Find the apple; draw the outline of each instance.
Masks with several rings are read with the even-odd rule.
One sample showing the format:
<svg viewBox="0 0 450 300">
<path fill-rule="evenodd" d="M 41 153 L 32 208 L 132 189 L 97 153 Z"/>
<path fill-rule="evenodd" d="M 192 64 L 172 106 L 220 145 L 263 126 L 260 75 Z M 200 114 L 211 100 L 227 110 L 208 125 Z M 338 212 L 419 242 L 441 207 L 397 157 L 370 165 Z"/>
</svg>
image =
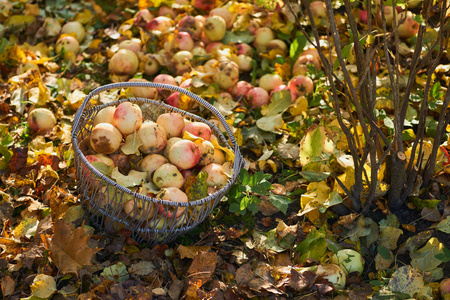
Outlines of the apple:
<svg viewBox="0 0 450 300">
<path fill-rule="evenodd" d="M 157 91 L 156 88 L 146 87 L 130 87 L 129 90 L 130 94 L 135 97 L 146 98 L 151 99 L 155 99 L 157 95 Z M 141 78 L 133 78 L 128 81 L 130 82 L 141 82 L 148 83 L 149 81 L 145 79 Z"/>
<path fill-rule="evenodd" d="M 185 203 L 189 202 L 187 195 L 182 191 L 178 188 L 174 187 L 168 187 L 162 189 L 156 196 L 157 199 L 169 201 L 174 202 Z M 174 208 L 171 206 L 167 205 L 165 210 L 165 205 L 160 204 L 158 208 L 158 214 L 162 215 L 169 219 L 175 217 L 173 218 L 178 218 L 182 215 L 186 208 L 184 207 L 178 206 Z"/>
<path fill-rule="evenodd" d="M 98 123 L 93 129 L 90 136 L 90 141 L 91 147 L 95 152 L 103 154 L 110 154 L 115 152 L 119 149 L 122 139 L 122 135 L 120 131 L 110 123 Z"/>
<path fill-rule="evenodd" d="M 442 280 L 439 285 L 439 288 L 442 299 L 445 299 L 447 294 L 448 296 L 450 293 L 450 278 L 446 278 Z"/>
<path fill-rule="evenodd" d="M 171 18 L 172 20 L 175 19 L 176 15 L 175 11 L 171 8 L 165 5 L 162 5 L 158 10 L 158 16 L 163 16 Z"/>
<path fill-rule="evenodd" d="M 180 188 L 183 186 L 184 180 L 183 176 L 175 165 L 169 163 L 165 163 L 156 169 L 153 174 L 153 182 L 158 188 L 162 188 L 173 187 Z"/>
<path fill-rule="evenodd" d="M 191 71 L 191 64 L 190 64 L 193 58 L 193 56 L 191 52 L 187 51 L 179 51 L 173 55 L 171 62 L 171 67 L 173 68 L 176 75 L 182 75 L 187 72 Z"/>
<path fill-rule="evenodd" d="M 94 119 L 93 124 L 93 126 L 95 126 L 100 123 L 108 123 L 113 124 L 113 118 L 116 107 L 114 106 L 108 106 L 103 108 L 97 113 L 97 114 Z"/>
<path fill-rule="evenodd" d="M 158 83 L 172 85 L 177 86 L 177 83 L 174 77 L 170 75 L 166 74 L 158 74 L 153 80 L 154 83 Z M 174 93 L 170 90 L 164 89 L 157 89 L 158 95 L 158 97 L 165 98 L 166 98 L 172 93 Z"/>
<path fill-rule="evenodd" d="M 211 41 L 219 41 L 223 39 L 225 35 L 226 31 L 226 22 L 223 17 L 222 17 L 218 15 L 214 15 L 207 18 L 206 17 L 205 23 L 203 27 L 203 32 L 207 38 Z"/>
<path fill-rule="evenodd" d="M 180 31 L 184 31 L 189 32 L 193 39 L 200 39 L 203 29 L 203 23 L 201 19 L 199 18 L 194 17 L 194 16 L 187 15 L 183 17 L 182 17 L 178 23 L 178 30 Z"/>
<path fill-rule="evenodd" d="M 209 140 L 211 136 L 211 128 L 206 124 L 202 122 L 187 122 L 183 130 L 183 135 L 185 131 L 186 131 L 198 137 L 200 137 L 204 139 L 205 140 Z"/>
<path fill-rule="evenodd" d="M 314 1 L 310 3 L 310 6 L 313 17 L 318 18 L 327 18 L 327 12 L 326 5 L 324 2 L 320 1 Z"/>
<path fill-rule="evenodd" d="M 103 164 L 110 167 L 114 168 L 115 166 L 115 164 L 113 160 L 107 156 L 103 154 L 94 154 L 92 155 L 87 155 L 86 158 L 89 163 L 96 163 Z M 91 173 L 86 169 L 88 168 L 84 167 L 86 172 L 84 175 L 85 177 L 89 177 Z M 99 181 L 97 180 L 95 180 L 95 188 L 98 187 Z M 94 167 L 95 169 L 95 165 L 93 165 Z"/>
<path fill-rule="evenodd" d="M 189 79 L 186 79 L 182 82 L 181 82 L 179 86 L 182 88 L 187 89 L 189 89 L 192 83 L 192 79 L 191 78 L 187 78 Z"/>
<path fill-rule="evenodd" d="M 214 51 L 218 51 L 224 48 L 224 44 L 220 42 L 210 42 L 206 47 L 206 52 L 209 53 L 214 53 Z"/>
<path fill-rule="evenodd" d="M 145 29 L 150 31 L 155 32 L 155 31 L 163 33 L 167 31 L 172 27 L 173 23 L 172 19 L 169 18 L 164 16 L 159 16 L 151 20 L 146 24 Z"/>
<path fill-rule="evenodd" d="M 210 163 L 212 164 L 207 165 L 200 170 L 206 172 L 207 172 L 208 176 L 206 180 L 206 184 L 211 187 L 215 187 L 220 188 L 224 187 L 228 182 L 229 177 L 224 172 L 223 166 L 219 164 L 215 163 Z"/>
<path fill-rule="evenodd" d="M 154 17 L 150 11 L 146 8 L 138 11 L 134 16 L 134 25 L 142 27 L 145 27 L 147 23 L 153 19 Z"/>
<path fill-rule="evenodd" d="M 110 154 L 109 157 L 113 162 L 115 167 L 118 167 L 119 172 L 125 175 L 129 175 L 128 174 L 131 170 L 131 165 L 129 160 L 129 156 L 126 155 L 122 153 L 112 153 L 114 154 Z"/>
<path fill-rule="evenodd" d="M 43 27 L 45 28 L 44 32 L 46 37 L 53 37 L 59 35 L 62 27 L 57 18 L 46 17 L 44 21 Z M 1 24 L 0 27 L 0 38 L 3 37 L 4 31 L 4 26 L 3 28 Z M 0 6 L 0 11 L 5 11 L 1 8 Z"/>
<path fill-rule="evenodd" d="M 406 39 L 411 37 L 417 34 L 419 30 L 420 25 L 413 19 L 414 15 L 414 14 L 409 11 L 405 11 L 398 14 L 397 17 L 398 24 L 397 31 L 400 38 L 404 38 Z"/>
<path fill-rule="evenodd" d="M 75 55 L 79 53 L 80 48 L 78 40 L 74 37 L 69 35 L 63 35 L 57 40 L 56 45 L 56 53 L 59 54 L 63 51 L 63 48 L 65 50 L 65 54 L 64 58 L 68 59 L 71 55 L 75 54 Z"/>
<path fill-rule="evenodd" d="M 121 42 L 120 43 L 118 47 L 120 48 L 118 49 L 127 49 L 134 52 L 136 54 L 137 54 L 142 51 L 142 44 L 141 40 L 137 38 L 134 38 L 130 40 L 125 40 Z"/>
<path fill-rule="evenodd" d="M 295 99 L 299 98 L 298 97 L 306 95 L 311 94 L 314 92 L 314 84 L 311 78 L 301 75 L 297 75 L 290 80 L 288 84 L 289 89 L 295 94 Z"/>
<path fill-rule="evenodd" d="M 292 71 L 294 76 L 299 75 L 305 75 L 308 71 L 308 65 L 311 65 L 310 64 L 314 66 L 315 70 L 321 70 L 321 66 L 319 60 L 316 59 L 313 55 L 307 54 L 305 55 L 300 55 L 293 67 L 293 71 Z"/>
<path fill-rule="evenodd" d="M 144 56 L 143 57 L 143 70 L 145 74 L 151 76 L 157 74 L 159 71 L 159 64 L 152 54 L 149 53 Z"/>
<path fill-rule="evenodd" d="M 188 32 L 179 31 L 176 36 L 175 41 L 176 39 L 176 44 L 179 50 L 191 51 L 194 47 L 194 42 L 192 38 L 190 33 Z"/>
<path fill-rule="evenodd" d="M 191 53 L 195 56 L 206 56 L 208 54 L 206 50 L 203 46 L 194 46 L 194 47 L 191 51 Z"/>
<path fill-rule="evenodd" d="M 138 135 L 142 142 L 142 146 L 139 147 L 139 149 L 142 153 L 146 154 L 159 153 L 163 150 L 167 143 L 166 134 L 163 127 L 152 121 L 146 120 L 141 126 L 138 131 Z"/>
<path fill-rule="evenodd" d="M 85 30 L 83 26 L 80 22 L 74 21 L 70 22 L 67 22 L 61 29 L 61 34 L 69 34 L 67 35 L 75 34 L 75 38 L 80 42 L 84 39 L 85 35 Z"/>
<path fill-rule="evenodd" d="M 182 137 L 183 130 L 185 126 L 185 122 L 183 116 L 179 113 L 174 112 L 172 113 L 165 113 L 160 115 L 157 120 L 156 123 L 163 127 L 167 135 L 168 140 L 173 137 Z"/>
<path fill-rule="evenodd" d="M 140 128 L 143 122 L 142 111 L 140 107 L 136 104 L 127 101 L 123 102 L 116 107 L 113 117 L 113 125 L 125 136 L 131 134 Z M 142 92 L 142 90 L 137 89 L 137 92 Z"/>
<path fill-rule="evenodd" d="M 279 39 L 274 39 L 270 41 L 269 41 L 266 46 L 266 51 L 268 52 L 272 50 L 277 50 L 283 53 L 286 53 L 287 49 L 287 46 L 285 42 Z"/>
<path fill-rule="evenodd" d="M 297 99 L 295 93 L 290 90 L 288 86 L 284 85 L 281 85 L 272 90 L 270 94 L 270 99 L 276 93 L 280 91 L 285 90 L 289 91 L 291 95 L 291 101 L 293 104 L 296 100 Z"/>
<path fill-rule="evenodd" d="M 126 49 L 119 49 L 111 58 L 108 67 L 110 73 L 120 75 L 125 75 L 132 76 L 137 72 L 139 64 L 139 60 L 137 55 L 133 51 Z"/>
<path fill-rule="evenodd" d="M 309 49 L 305 49 L 300 55 L 300 56 L 307 55 L 312 55 L 316 60 L 316 61 L 320 62 L 320 56 L 318 50 L 315 48 L 307 48 Z"/>
<path fill-rule="evenodd" d="M 181 95 L 182 94 L 178 92 L 174 92 L 166 99 L 166 103 L 174 107 L 178 108 L 179 106 L 180 99 Z"/>
<path fill-rule="evenodd" d="M 213 73 L 212 78 L 217 85 L 222 89 L 226 90 L 234 86 L 239 80 L 239 68 L 237 64 L 231 61 L 227 60 L 222 60 L 218 63 L 216 72 Z"/>
<path fill-rule="evenodd" d="M 144 216 L 145 217 L 145 221 L 152 219 L 154 214 L 155 214 L 155 204 L 151 202 L 144 201 L 139 199 L 132 199 L 130 200 L 129 200 L 123 204 L 123 211 L 127 214 L 129 218 L 134 218 L 141 221 L 144 220 Z"/>
<path fill-rule="evenodd" d="M 253 87 L 247 94 L 247 99 L 249 103 L 252 107 L 261 107 L 261 106 L 269 103 L 270 102 L 270 98 L 268 92 L 264 89 L 260 87 Z"/>
<path fill-rule="evenodd" d="M 27 119 L 27 122 L 30 128 L 31 129 L 35 132 L 45 132 L 53 129 L 55 126 L 57 122 L 56 118 L 52 111 L 48 109 L 44 108 L 36 108 L 31 111 Z"/>
<path fill-rule="evenodd" d="M 281 77 L 277 74 L 266 74 L 262 76 L 261 77 L 259 81 L 259 87 L 263 88 L 264 89 L 268 92 L 272 90 L 278 86 L 283 85 L 283 81 Z"/>
<path fill-rule="evenodd" d="M 216 0 L 192 0 L 192 6 L 197 9 L 205 11 L 209 11 L 216 7 Z"/>
<path fill-rule="evenodd" d="M 231 92 L 231 96 L 232 94 L 235 98 L 246 97 L 247 94 L 254 86 L 246 81 L 239 81 L 232 87 Z"/>
<path fill-rule="evenodd" d="M 249 56 L 244 55 L 240 54 L 242 55 L 238 55 L 238 59 L 237 63 L 239 68 L 239 72 L 241 73 L 250 72 L 253 68 L 252 60 L 254 60 Z"/>
<path fill-rule="evenodd" d="M 196 143 L 199 148 L 200 152 L 200 159 L 198 163 L 198 165 L 203 166 L 205 166 L 214 162 L 214 157 L 215 149 L 213 144 L 209 141 L 203 140 L 205 141 L 197 142 Z"/>
<path fill-rule="evenodd" d="M 214 150 L 213 163 L 220 164 L 224 164 L 226 160 L 223 151 L 219 149 L 216 149 Z"/>
<path fill-rule="evenodd" d="M 386 21 L 386 25 L 390 27 L 392 26 L 393 22 L 394 10 L 393 6 L 385 5 L 384 8 L 384 16 Z M 377 15 L 377 19 L 381 27 L 382 22 L 382 18 L 381 7 L 377 12 L 376 17 Z M 396 17 L 398 18 L 398 13 Z"/>
<path fill-rule="evenodd" d="M 247 44 L 239 43 L 241 44 L 237 44 L 236 46 L 238 53 L 236 54 L 240 55 L 244 55 L 252 57 L 253 53 L 253 50 L 251 46 Z"/>
<path fill-rule="evenodd" d="M 198 146 L 193 142 L 189 140 L 182 139 L 171 146 L 169 150 L 169 161 L 180 169 L 190 169 L 196 166 L 200 159 L 200 151 Z"/>
<path fill-rule="evenodd" d="M 352 249 L 343 249 L 338 251 L 333 255 L 331 260 L 333 264 L 336 264 L 340 266 L 346 275 L 352 272 L 358 272 L 359 276 L 363 272 L 364 266 L 364 260 L 360 253 Z"/>
<path fill-rule="evenodd" d="M 225 20 L 227 29 L 231 29 L 231 28 L 233 24 L 233 16 L 231 12 L 225 7 L 219 7 L 211 10 L 209 15 L 212 16 L 216 16 L 214 15 L 220 16 Z"/>
<path fill-rule="evenodd" d="M 147 155 L 139 162 L 138 167 L 140 171 L 148 173 L 147 174 L 147 181 L 151 181 L 153 177 L 153 172 L 157 169 L 164 164 L 168 163 L 168 162 L 167 158 L 159 154 L 150 154 L 148 155 Z"/>
<path fill-rule="evenodd" d="M 168 139 L 165 147 L 163 153 L 166 158 L 170 157 L 169 156 L 169 152 L 171 147 L 177 142 L 182 140 L 182 138 L 178 137 L 173 137 L 169 139 Z"/>
<path fill-rule="evenodd" d="M 215 73 L 217 70 L 217 66 L 219 61 L 216 59 L 209 59 L 203 66 L 203 67 L 207 73 Z"/>
<path fill-rule="evenodd" d="M 275 38 L 275 36 L 271 28 L 267 27 L 260 27 L 262 28 L 258 28 L 255 32 L 255 38 L 253 42 L 254 47 L 255 47 L 258 52 L 262 53 L 266 52 L 266 48 L 267 44 Z"/>
</svg>

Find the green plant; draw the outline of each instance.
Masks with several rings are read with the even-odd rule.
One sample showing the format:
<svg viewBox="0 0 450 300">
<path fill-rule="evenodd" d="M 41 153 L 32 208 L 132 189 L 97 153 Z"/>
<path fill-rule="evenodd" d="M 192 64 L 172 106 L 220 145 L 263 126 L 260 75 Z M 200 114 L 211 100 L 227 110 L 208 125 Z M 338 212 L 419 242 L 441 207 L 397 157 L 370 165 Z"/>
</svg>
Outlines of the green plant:
<svg viewBox="0 0 450 300">
<path fill-rule="evenodd" d="M 256 173 L 251 176 L 247 170 L 242 169 L 240 173 L 239 178 L 237 182 L 229 192 L 227 196 L 229 204 L 229 211 L 235 213 L 239 212 L 242 216 L 247 213 L 247 208 L 254 215 L 258 210 L 256 203 L 260 203 L 260 199 L 256 196 L 259 194 L 268 194 L 268 190 L 272 189 L 272 185 L 268 180 L 273 176 L 270 174 L 265 174 L 261 171 Z"/>
</svg>

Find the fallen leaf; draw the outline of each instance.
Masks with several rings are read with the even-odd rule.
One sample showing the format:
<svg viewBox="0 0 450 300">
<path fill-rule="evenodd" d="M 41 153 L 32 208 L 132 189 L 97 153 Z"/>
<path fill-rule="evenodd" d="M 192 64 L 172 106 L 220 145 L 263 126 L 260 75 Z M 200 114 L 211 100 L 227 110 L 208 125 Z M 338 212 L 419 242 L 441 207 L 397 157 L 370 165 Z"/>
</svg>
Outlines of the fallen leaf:
<svg viewBox="0 0 450 300">
<path fill-rule="evenodd" d="M 119 262 L 115 264 L 105 268 L 101 274 L 100 275 L 106 278 L 115 282 L 122 283 L 129 279 L 129 274 L 127 271 L 126 265 L 122 262 Z"/>
<path fill-rule="evenodd" d="M 450 216 L 447 216 L 447 217 L 437 224 L 436 228 L 441 231 L 445 233 L 450 234 Z"/>
<path fill-rule="evenodd" d="M 135 170 L 131 170 L 128 175 L 123 175 L 118 169 L 118 167 L 115 167 L 112 172 L 111 177 L 112 178 L 119 184 L 125 187 L 129 187 L 138 186 L 142 184 L 142 182 L 146 180 L 147 174 L 146 172 L 140 172 Z"/>
<path fill-rule="evenodd" d="M 289 286 L 290 287 L 297 291 L 300 291 L 311 288 L 314 284 L 317 277 L 316 273 L 312 271 L 304 271 L 300 273 L 298 272 L 293 268 L 292 268 L 291 272 L 291 276 Z"/>
<path fill-rule="evenodd" d="M 333 141 L 327 137 L 324 126 L 319 126 L 314 129 L 307 132 L 306 134 L 300 142 L 300 153 L 299 157 L 301 166 L 305 166 L 314 159 L 326 153 L 332 154 L 335 147 Z"/>
<path fill-rule="evenodd" d="M 89 237 L 85 232 L 84 227 L 78 227 L 72 230 L 70 226 L 66 224 L 61 220 L 57 220 L 54 225 L 54 234 L 52 239 L 49 243 L 50 255 L 51 258 L 62 274 L 75 273 L 85 265 L 91 265 L 91 258 L 101 249 L 93 249 L 88 247 L 87 244 Z"/>
<path fill-rule="evenodd" d="M 398 292 L 409 295 L 410 297 L 414 297 L 416 293 L 420 291 L 423 288 L 424 284 L 423 278 L 419 271 L 414 269 L 411 266 L 407 265 L 402 267 L 401 267 L 395 271 L 391 278 L 389 282 L 389 287 L 391 291 Z"/>
<path fill-rule="evenodd" d="M 1 279 L 1 287 L 2 295 L 5 297 L 9 296 L 11 294 L 15 291 L 15 282 L 10 276 L 6 276 Z"/>
<path fill-rule="evenodd" d="M 436 255 L 443 253 L 444 246 L 437 238 L 433 237 L 425 245 L 425 246 L 415 251 L 410 252 L 411 261 L 411 265 L 416 268 L 423 272 L 432 270 L 439 266 L 443 261 L 438 259 L 437 260 Z"/>
<path fill-rule="evenodd" d="M 187 281 L 189 285 L 193 285 L 197 288 L 199 288 L 213 277 L 214 272 L 218 261 L 218 257 L 216 253 L 212 252 L 199 252 L 194 258 L 187 272 Z"/>
<path fill-rule="evenodd" d="M 400 236 L 403 232 L 402 230 L 397 228 L 391 227 L 386 227 L 381 231 L 379 239 L 379 245 L 383 246 L 390 250 L 395 250 L 397 247 L 397 243 Z"/>
<path fill-rule="evenodd" d="M 186 258 L 193 259 L 201 252 L 207 252 L 212 248 L 209 246 L 186 246 L 180 245 L 177 247 L 177 251 L 180 255 L 181 260 L 182 259 Z"/>
<path fill-rule="evenodd" d="M 156 267 L 155 266 L 153 263 L 154 262 L 146 261 L 140 261 L 140 262 L 133 264 L 128 268 L 128 272 L 133 274 L 141 276 L 145 276 L 149 275 L 152 271 L 154 271 Z"/>
<path fill-rule="evenodd" d="M 51 276 L 43 274 L 38 274 L 34 279 L 32 285 L 30 285 L 30 288 L 34 296 L 40 298 L 45 298 L 43 299 L 49 298 L 56 291 L 57 291 L 55 279 Z"/>
</svg>

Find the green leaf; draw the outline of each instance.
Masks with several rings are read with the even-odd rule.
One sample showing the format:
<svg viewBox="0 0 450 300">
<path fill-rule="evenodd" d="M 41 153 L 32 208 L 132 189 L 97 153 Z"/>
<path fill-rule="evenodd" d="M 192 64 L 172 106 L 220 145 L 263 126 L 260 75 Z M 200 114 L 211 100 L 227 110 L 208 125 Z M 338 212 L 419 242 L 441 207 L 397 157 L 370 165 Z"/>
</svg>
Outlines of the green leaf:
<svg viewBox="0 0 450 300">
<path fill-rule="evenodd" d="M 272 193 L 269 193 L 269 201 L 278 209 L 285 214 L 287 213 L 287 210 L 290 203 L 292 203 L 293 200 L 286 196 L 276 195 Z"/>
<path fill-rule="evenodd" d="M 255 37 L 247 30 L 243 31 L 239 31 L 235 32 L 230 31 L 226 31 L 224 38 L 222 39 L 222 43 L 226 44 L 235 43 L 235 44 L 239 43 L 243 43 L 248 44 L 252 43 Z"/>
<path fill-rule="evenodd" d="M 394 124 L 392 120 L 389 117 L 385 117 L 383 121 L 385 126 L 390 129 L 394 129 Z"/>
<path fill-rule="evenodd" d="M 440 253 L 444 253 L 443 248 L 444 250 L 444 244 L 440 243 L 438 239 L 433 237 L 427 242 L 425 246 L 418 250 L 410 253 L 410 257 L 412 258 L 411 265 L 416 268 L 423 272 L 430 271 L 434 269 L 440 265 L 443 261 L 436 259 L 436 255 Z"/>
<path fill-rule="evenodd" d="M 290 107 L 291 103 L 291 94 L 289 90 L 280 90 L 282 91 L 275 92 L 271 97 L 270 104 L 268 105 L 267 112 L 267 116 L 270 116 L 277 115 L 284 112 L 286 109 Z"/>
<path fill-rule="evenodd" d="M 382 246 L 378 246 L 377 249 L 378 253 L 380 254 L 383 259 L 387 260 L 391 260 L 392 258 L 391 252 L 386 247 Z"/>
<path fill-rule="evenodd" d="M 12 136 L 8 133 L 1 139 L 0 145 L 5 147 L 9 147 L 13 145 L 14 144 L 14 140 Z"/>
<path fill-rule="evenodd" d="M 111 176 L 112 172 L 114 168 L 111 166 L 99 161 L 93 161 L 95 162 L 91 162 L 92 166 L 104 175 L 107 176 Z"/>
<path fill-rule="evenodd" d="M 257 185 L 252 187 L 251 190 L 252 192 L 260 194 L 265 194 L 269 191 L 268 190 L 272 188 L 272 184 L 270 182 L 266 181 L 262 181 Z"/>
<path fill-rule="evenodd" d="M 384 284 L 385 283 L 379 280 L 371 280 L 370 283 L 372 286 L 383 286 Z"/>
<path fill-rule="evenodd" d="M 231 203 L 229 209 L 230 212 L 234 213 L 240 211 L 240 204 L 236 203 Z"/>
<path fill-rule="evenodd" d="M 293 65 L 296 61 L 300 55 L 302 53 L 307 41 L 306 37 L 300 32 L 297 32 L 295 37 L 292 42 L 290 46 L 290 54 L 291 64 Z"/>
<path fill-rule="evenodd" d="M 250 179 L 251 179 L 249 174 L 247 170 L 243 168 L 242 168 L 240 172 L 240 175 L 239 180 L 242 185 L 248 185 L 250 183 Z"/>
<path fill-rule="evenodd" d="M 303 254 L 300 256 L 300 262 L 304 262 L 308 258 L 312 258 L 320 260 L 327 250 L 326 233 L 323 227 L 318 230 L 313 228 L 305 239 L 301 243 L 297 245 L 296 250 Z"/>
<path fill-rule="evenodd" d="M 304 166 L 315 159 L 323 154 L 327 153 L 328 154 L 333 153 L 335 147 L 333 142 L 326 134 L 324 126 L 319 126 L 313 130 L 306 133 L 305 137 L 301 140 L 300 145 L 300 162 L 302 166 Z"/>
<path fill-rule="evenodd" d="M 129 279 L 129 273 L 128 273 L 126 265 L 122 262 L 118 262 L 118 263 L 105 268 L 101 274 L 100 275 L 109 279 L 110 280 L 117 282 L 122 283 Z"/>
<path fill-rule="evenodd" d="M 308 181 L 311 182 L 318 182 L 323 181 L 329 177 L 331 173 L 326 172 L 310 171 L 302 171 L 298 173 Z"/>
<path fill-rule="evenodd" d="M 443 248 L 443 253 L 440 253 L 435 256 L 436 259 L 440 260 L 445 263 L 450 261 L 450 250 L 446 248 Z"/>
<path fill-rule="evenodd" d="M 436 81 L 432 88 L 431 87 L 430 96 L 433 98 L 438 98 L 438 93 L 441 89 L 441 85 L 439 81 Z"/>
<path fill-rule="evenodd" d="M 323 203 L 321 205 L 319 208 L 319 212 L 321 213 L 325 213 L 325 212 L 328 208 L 339 204 L 343 202 L 343 200 L 339 193 L 335 191 L 331 192 L 328 199 Z"/>
<path fill-rule="evenodd" d="M 447 216 L 446 219 L 443 220 L 435 227 L 439 230 L 445 233 L 450 234 L 450 216 Z"/>
</svg>

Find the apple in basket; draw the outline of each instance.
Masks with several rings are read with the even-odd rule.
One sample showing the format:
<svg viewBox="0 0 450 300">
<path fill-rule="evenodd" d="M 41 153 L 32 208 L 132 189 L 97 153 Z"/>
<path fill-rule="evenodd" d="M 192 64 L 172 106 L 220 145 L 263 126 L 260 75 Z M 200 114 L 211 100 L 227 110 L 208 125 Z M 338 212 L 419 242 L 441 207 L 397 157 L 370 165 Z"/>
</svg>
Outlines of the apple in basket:
<svg viewBox="0 0 450 300">
<path fill-rule="evenodd" d="M 188 198 L 186 194 L 178 188 L 174 187 L 168 187 L 162 189 L 156 196 L 156 198 L 165 201 L 169 201 L 183 203 L 189 203 Z M 178 218 L 182 215 L 186 208 L 187 207 L 172 207 L 171 205 L 167 205 L 159 204 L 158 209 L 158 214 L 159 214 L 169 219 L 174 217 Z"/>
<path fill-rule="evenodd" d="M 169 139 L 173 137 L 182 137 L 183 130 L 185 126 L 185 121 L 182 115 L 178 113 L 164 113 L 159 116 L 156 122 L 158 124 L 163 127 L 167 135 L 167 139 Z"/>
<path fill-rule="evenodd" d="M 146 221 L 152 218 L 155 212 L 155 206 L 153 203 L 140 200 L 141 199 L 131 199 L 123 204 L 123 211 L 126 213 L 129 218 L 138 220 L 139 221 Z"/>
<path fill-rule="evenodd" d="M 147 174 L 147 181 L 151 181 L 154 171 L 164 164 L 168 163 L 169 162 L 166 157 L 163 156 L 159 154 L 151 154 L 147 155 L 139 162 L 138 167 L 140 171 L 148 173 Z"/>
<path fill-rule="evenodd" d="M 202 138 L 205 140 L 209 140 L 211 136 L 211 131 L 210 127 L 206 124 L 202 122 L 187 122 L 183 130 L 183 134 L 186 131 L 194 135 Z"/>
<path fill-rule="evenodd" d="M 91 133 L 90 140 L 91 147 L 95 152 L 103 154 L 110 154 L 115 152 L 119 149 L 122 139 L 122 135 L 120 131 L 110 123 L 98 123 L 93 129 Z"/>
<path fill-rule="evenodd" d="M 207 172 L 208 176 L 206 180 L 206 184 L 211 187 L 221 188 L 225 186 L 228 183 L 229 177 L 225 172 L 223 165 L 221 165 L 216 163 L 212 163 L 202 168 L 201 171 Z"/>
<path fill-rule="evenodd" d="M 184 180 L 183 176 L 175 165 L 168 163 L 162 165 L 154 171 L 153 178 L 153 182 L 158 188 L 162 188 L 173 187 L 180 188 L 183 186 Z"/>
<path fill-rule="evenodd" d="M 169 161 L 180 169 L 182 170 L 186 169 L 190 169 L 194 167 L 198 164 L 201 155 L 200 151 L 198 147 L 193 141 L 187 140 L 182 139 L 171 146 L 169 152 Z"/>
<path fill-rule="evenodd" d="M 113 117 L 113 125 L 125 136 L 130 134 L 138 130 L 141 126 L 143 121 L 141 108 L 137 104 L 133 104 L 130 102 L 123 102 L 119 104 L 115 110 Z"/>
<path fill-rule="evenodd" d="M 109 106 L 105 107 L 98 112 L 94 119 L 93 124 L 95 126 L 100 123 L 108 123 L 113 124 L 113 118 L 116 108 L 115 106 Z"/>
<path fill-rule="evenodd" d="M 139 137 L 142 142 L 142 146 L 139 147 L 139 149 L 143 154 L 160 153 L 165 147 L 167 142 L 166 133 L 163 127 L 152 121 L 146 120 L 141 126 L 138 132 Z"/>
</svg>

